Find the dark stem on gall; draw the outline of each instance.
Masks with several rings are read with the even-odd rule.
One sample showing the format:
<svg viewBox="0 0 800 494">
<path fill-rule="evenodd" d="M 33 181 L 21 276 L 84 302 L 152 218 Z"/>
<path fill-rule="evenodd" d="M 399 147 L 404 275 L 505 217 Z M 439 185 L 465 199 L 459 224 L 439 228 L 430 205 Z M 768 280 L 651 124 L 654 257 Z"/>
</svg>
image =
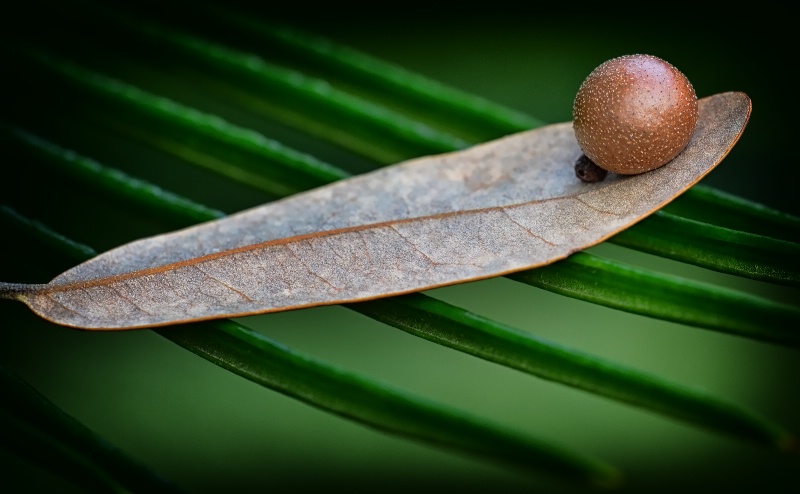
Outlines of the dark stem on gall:
<svg viewBox="0 0 800 494">
<path fill-rule="evenodd" d="M 575 175 L 583 181 L 589 183 L 598 182 L 604 180 L 607 174 L 607 171 L 596 164 L 584 154 L 575 162 Z"/>
</svg>

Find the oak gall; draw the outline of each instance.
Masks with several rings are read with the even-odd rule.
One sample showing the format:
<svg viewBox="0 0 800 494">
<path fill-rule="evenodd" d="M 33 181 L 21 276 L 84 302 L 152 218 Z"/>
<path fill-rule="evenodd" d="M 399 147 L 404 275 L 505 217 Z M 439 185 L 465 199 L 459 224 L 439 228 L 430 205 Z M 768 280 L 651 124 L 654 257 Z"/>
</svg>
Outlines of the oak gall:
<svg viewBox="0 0 800 494">
<path fill-rule="evenodd" d="M 619 174 L 637 174 L 655 169 L 669 162 L 686 147 L 695 129 L 698 118 L 697 97 L 692 85 L 683 73 L 666 61 L 652 55 L 636 54 L 615 58 L 601 64 L 588 76 L 579 89 L 573 107 L 573 126 L 578 143 L 586 156 L 601 168 Z"/>
</svg>

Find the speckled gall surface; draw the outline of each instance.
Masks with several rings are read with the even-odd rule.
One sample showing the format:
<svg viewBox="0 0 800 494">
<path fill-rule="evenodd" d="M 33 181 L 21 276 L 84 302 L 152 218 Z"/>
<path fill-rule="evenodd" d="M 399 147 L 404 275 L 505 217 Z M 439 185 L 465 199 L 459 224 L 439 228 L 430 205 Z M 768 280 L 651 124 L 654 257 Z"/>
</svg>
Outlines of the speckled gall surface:
<svg viewBox="0 0 800 494">
<path fill-rule="evenodd" d="M 655 56 L 638 54 L 619 57 L 603 63 L 590 74 L 580 87 L 574 103 L 574 132 L 583 152 L 598 165 L 609 171 L 622 174 L 635 174 L 649 171 L 664 165 L 684 149 L 696 128 L 698 116 L 696 92 L 687 77 L 671 64 Z"/>
</svg>

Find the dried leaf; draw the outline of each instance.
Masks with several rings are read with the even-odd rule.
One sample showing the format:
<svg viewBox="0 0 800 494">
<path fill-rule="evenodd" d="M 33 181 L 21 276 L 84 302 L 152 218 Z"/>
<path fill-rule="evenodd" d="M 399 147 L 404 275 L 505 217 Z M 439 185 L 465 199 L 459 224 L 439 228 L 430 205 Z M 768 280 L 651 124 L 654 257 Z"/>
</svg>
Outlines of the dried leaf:
<svg viewBox="0 0 800 494">
<path fill-rule="evenodd" d="M 700 100 L 700 120 L 689 146 L 672 162 L 654 171 L 634 176 L 610 175 L 604 182 L 585 184 L 576 178 L 572 166 L 581 153 L 569 122 L 515 134 L 462 151 L 412 160 L 183 230 L 133 242 L 100 255 L 64 273 L 45 285 L 0 284 L 0 296 L 22 300 L 41 316 L 59 324 L 88 329 L 130 329 L 371 299 L 490 277 L 548 264 L 598 243 L 656 211 L 701 179 L 724 158 L 741 134 L 749 118 L 752 103 L 744 93 L 730 91 Z"/>
</svg>

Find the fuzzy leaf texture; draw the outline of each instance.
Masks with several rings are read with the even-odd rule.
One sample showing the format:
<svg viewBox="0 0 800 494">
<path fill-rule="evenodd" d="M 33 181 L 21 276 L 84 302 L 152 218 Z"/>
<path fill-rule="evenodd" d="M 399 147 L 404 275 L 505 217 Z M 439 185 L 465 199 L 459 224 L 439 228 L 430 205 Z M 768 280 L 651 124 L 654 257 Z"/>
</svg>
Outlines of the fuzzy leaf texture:
<svg viewBox="0 0 800 494">
<path fill-rule="evenodd" d="M 689 145 L 670 163 L 650 173 L 624 177 L 616 175 L 598 184 L 584 184 L 574 176 L 571 165 L 581 155 L 570 122 L 524 132 L 461 151 L 412 160 L 185 230 L 132 243 L 106 253 L 59 276 L 46 285 L 0 284 L 0 296 L 22 300 L 41 316 L 59 324 L 88 329 L 118 329 L 137 328 L 374 299 L 505 274 L 552 263 L 604 240 L 662 207 L 699 180 L 718 164 L 740 137 L 750 116 L 751 102 L 744 93 L 725 93 L 700 100 L 700 122 Z"/>
</svg>

